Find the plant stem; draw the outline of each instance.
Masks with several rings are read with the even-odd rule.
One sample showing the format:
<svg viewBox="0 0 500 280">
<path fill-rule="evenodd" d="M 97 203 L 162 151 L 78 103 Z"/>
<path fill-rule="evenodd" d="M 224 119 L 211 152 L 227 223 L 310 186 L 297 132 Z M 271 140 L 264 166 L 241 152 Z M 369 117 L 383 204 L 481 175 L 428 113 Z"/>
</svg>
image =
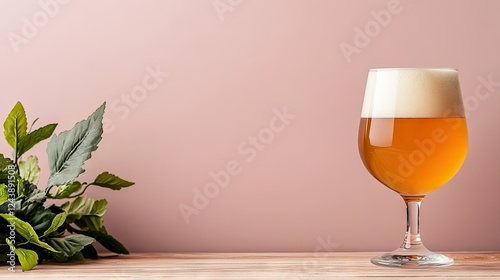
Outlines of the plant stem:
<svg viewBox="0 0 500 280">
<path fill-rule="evenodd" d="M 93 184 L 87 184 L 81 192 L 75 195 L 74 195 L 67 197 L 68 199 L 73 198 L 75 198 L 83 194 L 84 192 L 85 194 L 86 189 Z"/>
<path fill-rule="evenodd" d="M 51 189 L 53 186 L 54 185 L 50 186 L 49 186 L 45 189 L 45 193 L 46 197 L 50 198 L 54 198 L 49 194 L 51 193 L 49 193 Z"/>
</svg>

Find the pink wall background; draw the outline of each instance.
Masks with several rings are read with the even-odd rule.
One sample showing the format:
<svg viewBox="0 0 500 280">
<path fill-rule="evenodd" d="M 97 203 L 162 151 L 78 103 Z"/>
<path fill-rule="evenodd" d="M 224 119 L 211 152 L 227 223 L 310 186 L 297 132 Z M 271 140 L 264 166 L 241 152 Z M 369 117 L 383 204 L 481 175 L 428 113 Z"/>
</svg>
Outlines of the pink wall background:
<svg viewBox="0 0 500 280">
<path fill-rule="evenodd" d="M 392 250 L 402 242 L 404 227 L 404 204 L 398 196 L 375 181 L 364 168 L 357 151 L 357 130 L 368 69 L 378 67 L 458 67 L 469 119 L 470 145 L 468 157 L 459 174 L 445 186 L 428 196 L 423 204 L 422 230 L 425 244 L 433 250 L 500 250 L 500 171 L 499 127 L 500 107 L 500 32 L 500 1 L 363 0 L 267 1 L 214 0 L 124 1 L 29 1 L 3 0 L 0 4 L 0 120 L 4 119 L 17 100 L 22 101 L 31 120 L 40 116 L 39 124 L 59 122 L 58 133 L 86 117 L 104 101 L 108 101 L 106 133 L 99 149 L 85 167 L 84 179 L 91 180 L 101 171 L 108 170 L 136 182 L 136 186 L 119 192 L 97 189 L 90 190 L 89 197 L 108 197 L 109 205 L 105 220 L 109 231 L 133 251 L 312 251 L 316 249 L 342 251 Z M 191 205 L 195 190 L 213 181 L 208 173 L 224 170 L 229 162 L 239 164 L 240 172 L 187 224 L 178 208 L 180 204 Z M 270 136 L 269 125 L 274 116 L 273 109 L 285 108 L 294 118 Z M 248 137 L 260 134 L 269 142 L 248 162 L 250 155 L 238 152 L 239 145 L 249 153 Z M 364 41 L 358 38 L 357 51 L 348 57 L 341 51 L 342 42 L 355 46 L 356 27 L 364 30 L 367 24 L 372 37 Z M 149 80 L 150 89 L 141 94 L 140 87 L 149 74 L 148 67 L 164 73 L 159 83 Z M 32 152 L 40 157 L 43 171 L 42 182 L 46 182 L 48 171 L 44 143 Z M 389 9 L 392 14 L 385 27 L 374 23 L 373 13 Z M 474 94 L 481 77 L 495 81 L 479 98 Z M 32 23 L 35 15 L 36 29 L 23 34 L 24 18 Z M 0 152 L 11 153 L 4 141 L 0 141 Z M 50 17 L 39 4 L 49 2 Z M 12 43 L 13 33 L 25 39 Z M 214 3 L 224 10 L 216 11 Z"/>
</svg>

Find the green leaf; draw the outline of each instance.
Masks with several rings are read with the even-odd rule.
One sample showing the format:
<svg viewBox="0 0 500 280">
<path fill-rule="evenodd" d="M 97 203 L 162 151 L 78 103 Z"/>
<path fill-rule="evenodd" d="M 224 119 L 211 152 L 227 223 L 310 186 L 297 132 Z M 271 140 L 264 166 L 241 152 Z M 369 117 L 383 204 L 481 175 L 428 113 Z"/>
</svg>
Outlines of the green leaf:
<svg viewBox="0 0 500 280">
<path fill-rule="evenodd" d="M 104 233 L 106 233 L 106 232 L 103 226 L 103 221 L 102 217 L 98 216 L 81 216 L 83 217 L 75 221 L 75 224 L 83 231 L 100 231 Z"/>
<path fill-rule="evenodd" d="M 54 123 L 55 124 L 50 124 L 40 128 L 32 132 L 31 132 L 24 137 L 20 139 L 17 152 L 17 156 L 18 158 L 37 144 L 42 141 L 49 138 L 53 133 L 55 129 L 58 125 Z"/>
<path fill-rule="evenodd" d="M 102 217 L 106 211 L 107 201 L 104 199 L 98 200 L 94 200 L 90 198 L 85 197 L 81 196 L 83 197 L 78 197 L 74 200 L 70 202 L 67 202 L 61 205 L 61 209 L 67 213 L 67 222 L 71 223 L 79 219 L 83 216 L 86 216 L 90 215 Z"/>
<path fill-rule="evenodd" d="M 0 184 L 0 205 L 4 204 L 7 200 L 8 202 L 8 187 L 4 184 Z"/>
<path fill-rule="evenodd" d="M 12 176 L 16 177 L 17 179 L 18 175 L 16 169 L 15 171 L 15 166 L 12 160 L 8 158 L 5 158 L 1 153 L 0 156 L 0 183 L 4 183 L 7 184 L 11 179 L 12 181 Z M 14 174 L 13 175 L 11 170 L 12 168 L 14 172 Z M 10 167 L 11 169 L 8 168 Z M 10 175 L 9 173 L 10 170 Z"/>
<path fill-rule="evenodd" d="M 7 158 L 5 158 L 3 154 L 0 154 L 0 170 L 5 170 L 11 165 L 13 165 L 13 161 L 11 159 Z"/>
<path fill-rule="evenodd" d="M 44 192 L 38 192 L 30 196 L 28 200 L 25 201 L 28 203 L 41 203 L 45 201 L 46 200 L 46 196 Z"/>
<path fill-rule="evenodd" d="M 85 259 L 83 254 L 80 250 L 79 252 L 76 252 L 73 256 L 72 255 L 70 259 L 72 260 L 70 261 L 83 261 Z"/>
<path fill-rule="evenodd" d="M 36 252 L 32 250 L 20 248 L 16 248 L 14 252 L 15 252 L 21 265 L 22 271 L 28 271 L 32 269 L 37 265 L 38 261 L 38 256 Z"/>
<path fill-rule="evenodd" d="M 95 240 L 94 238 L 81 234 L 75 234 L 67 236 L 58 238 L 52 238 L 48 239 L 48 243 L 58 251 L 58 252 L 51 253 L 57 261 L 66 261 L 70 257 L 81 251 L 84 247 L 94 242 Z"/>
<path fill-rule="evenodd" d="M 79 252 L 83 252 L 82 253 L 85 258 L 95 259 L 98 259 L 98 254 L 96 250 L 92 244 L 90 244 L 86 246 Z"/>
<path fill-rule="evenodd" d="M 8 214 L 0 214 L 0 216 L 10 223 L 15 225 L 15 228 L 18 233 L 29 241 L 38 237 L 36 233 L 33 229 L 30 224 L 23 221 L 12 215 Z"/>
<path fill-rule="evenodd" d="M 43 236 L 47 236 L 51 233 L 55 231 L 62 225 L 63 225 L 66 219 L 67 214 L 64 212 L 57 214 L 52 221 L 52 222 L 49 228 L 44 232 Z"/>
<path fill-rule="evenodd" d="M 6 220 L 10 223 L 15 225 L 15 230 L 29 242 L 37 245 L 50 251 L 51 251 L 55 252 L 54 248 L 51 247 L 51 246 L 44 242 L 39 240 L 39 238 L 37 234 L 30 224 L 21 220 L 14 216 L 9 214 L 0 214 L 0 217 L 4 218 Z"/>
<path fill-rule="evenodd" d="M 50 226 L 52 222 L 52 221 L 56 215 L 52 210 L 46 208 L 40 203 L 35 203 L 31 204 L 37 206 L 31 214 L 33 214 L 34 215 L 30 218 L 22 219 L 25 221 L 29 223 L 33 228 L 38 235 L 39 236 L 43 235 L 43 234 Z M 16 216 L 20 218 L 22 217 L 18 216 Z"/>
<path fill-rule="evenodd" d="M 57 190 L 53 198 L 59 199 L 66 198 L 70 196 L 77 191 L 81 190 L 82 185 L 80 182 L 76 181 L 72 181 L 57 187 Z"/>
<path fill-rule="evenodd" d="M 19 170 L 21 178 L 31 183 L 36 185 L 38 183 L 40 174 L 40 168 L 38 164 L 38 158 L 35 156 L 29 156 L 26 161 L 20 161 L 19 164 Z"/>
<path fill-rule="evenodd" d="M 38 262 L 38 257 L 37 253 L 31 250 L 27 249 L 19 248 L 15 248 L 14 244 L 7 238 L 6 241 L 9 246 L 14 248 L 14 253 L 16 254 L 21 265 L 22 271 L 26 271 L 30 270 L 35 267 Z"/>
<path fill-rule="evenodd" d="M 4 123 L 4 134 L 7 141 L 10 146 L 16 151 L 18 150 L 19 142 L 26 135 L 27 131 L 27 120 L 24 108 L 20 102 L 18 101 L 8 116 Z"/>
<path fill-rule="evenodd" d="M 134 183 L 122 179 L 115 175 L 108 172 L 104 172 L 99 175 L 96 178 L 92 184 L 98 186 L 108 188 L 115 190 L 119 190 L 124 187 L 128 187 L 134 185 Z"/>
<path fill-rule="evenodd" d="M 54 135 L 48 144 L 47 149 L 48 157 L 49 161 L 50 175 L 48 182 L 48 186 L 58 185 L 62 185 L 73 180 L 85 170 L 81 167 L 85 161 L 91 157 L 91 153 L 96 150 L 98 144 L 102 138 L 103 129 L 102 121 L 105 108 L 105 102 L 87 119 L 76 124 L 73 128 L 68 131 L 63 132 L 58 135 Z"/>
<path fill-rule="evenodd" d="M 128 250 L 123 246 L 120 242 L 110 235 L 102 233 L 103 232 L 93 231 L 88 231 L 90 232 L 85 232 L 85 234 L 94 238 L 104 247 L 110 251 L 115 253 L 122 254 L 129 254 Z"/>
</svg>

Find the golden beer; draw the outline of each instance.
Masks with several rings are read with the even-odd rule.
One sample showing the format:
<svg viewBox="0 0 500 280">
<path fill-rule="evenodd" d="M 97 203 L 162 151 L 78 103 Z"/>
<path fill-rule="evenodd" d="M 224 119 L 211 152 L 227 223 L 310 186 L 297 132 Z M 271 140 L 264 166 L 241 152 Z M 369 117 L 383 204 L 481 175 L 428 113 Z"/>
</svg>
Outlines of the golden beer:
<svg viewBox="0 0 500 280">
<path fill-rule="evenodd" d="M 378 180 L 386 186 L 404 196 L 424 196 L 445 184 L 458 172 L 466 156 L 468 144 L 465 118 L 361 118 L 358 137 L 360 155 L 364 164 L 369 172 Z"/>
</svg>

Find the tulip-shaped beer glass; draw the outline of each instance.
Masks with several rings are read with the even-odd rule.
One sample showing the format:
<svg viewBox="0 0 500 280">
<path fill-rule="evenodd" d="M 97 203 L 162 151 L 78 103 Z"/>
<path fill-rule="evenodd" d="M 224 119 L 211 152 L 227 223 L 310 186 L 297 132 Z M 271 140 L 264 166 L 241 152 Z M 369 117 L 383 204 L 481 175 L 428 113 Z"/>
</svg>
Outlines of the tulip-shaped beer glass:
<svg viewBox="0 0 500 280">
<path fill-rule="evenodd" d="M 392 252 L 373 258 L 372 263 L 381 265 L 405 267 L 444 266 L 453 264 L 453 259 L 430 251 L 425 248 L 420 237 L 419 218 L 420 204 L 427 194 L 442 186 L 458 172 L 466 156 L 468 144 L 468 135 L 457 70 L 445 68 L 422 69 L 418 68 L 373 69 L 369 71 L 359 130 L 359 152 L 365 167 L 379 181 L 402 196 L 407 206 L 407 226 L 404 241 L 400 248 Z"/>
</svg>

